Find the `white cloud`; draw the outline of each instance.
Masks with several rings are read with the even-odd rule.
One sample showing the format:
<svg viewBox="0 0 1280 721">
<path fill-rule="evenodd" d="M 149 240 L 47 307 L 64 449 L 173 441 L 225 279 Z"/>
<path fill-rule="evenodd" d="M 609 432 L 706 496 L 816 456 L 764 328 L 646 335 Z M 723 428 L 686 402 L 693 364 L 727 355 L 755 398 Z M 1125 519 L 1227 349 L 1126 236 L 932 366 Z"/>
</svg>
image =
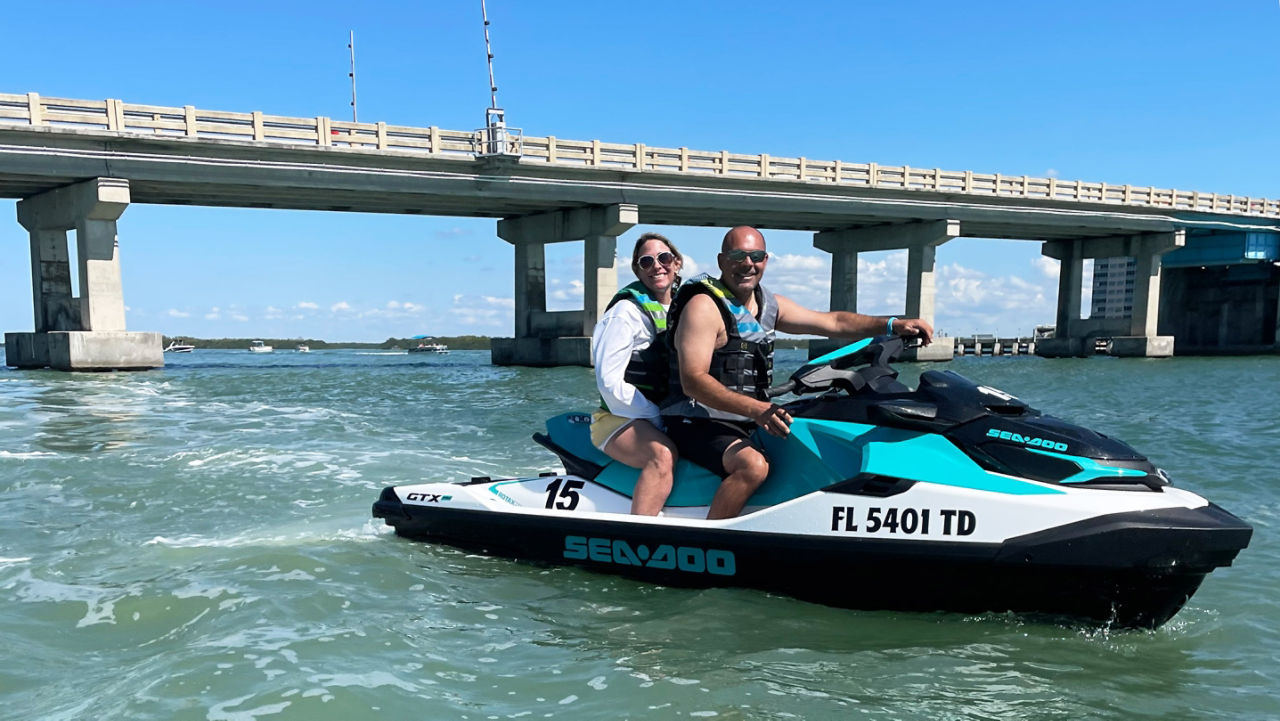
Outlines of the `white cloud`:
<svg viewBox="0 0 1280 721">
<path fill-rule="evenodd" d="M 450 315 L 456 324 L 467 330 L 461 332 L 498 333 L 512 333 L 514 298 L 490 296 L 470 296 L 459 294 L 454 296 Z"/>
<path fill-rule="evenodd" d="M 691 278 L 705 272 L 710 272 L 719 270 L 713 265 L 704 270 L 700 264 L 686 254 L 683 261 L 683 265 L 680 274 L 683 278 Z M 627 266 L 629 270 L 629 260 Z"/>
<path fill-rule="evenodd" d="M 938 289 L 939 299 L 951 303 L 963 305 L 979 305 L 988 294 L 983 280 L 969 277 L 954 277 L 944 281 Z"/>
<path fill-rule="evenodd" d="M 305 310 L 316 310 L 320 307 L 314 302 L 303 301 L 296 304 L 295 307 L 296 309 Z"/>
<path fill-rule="evenodd" d="M 1034 268 L 1038 270 L 1044 277 L 1050 278 L 1056 281 L 1059 277 L 1060 271 L 1060 262 L 1056 259 L 1042 255 L 1035 258 L 1031 261 Z"/>
<path fill-rule="evenodd" d="M 230 319 L 240 322 L 247 322 L 250 320 L 248 316 L 238 312 L 234 312 L 230 314 Z"/>
<path fill-rule="evenodd" d="M 805 271 L 810 272 L 829 271 L 829 263 L 824 261 L 822 257 L 796 254 L 771 254 L 768 267 L 775 270 L 780 269 L 787 271 Z"/>
<path fill-rule="evenodd" d="M 584 282 L 575 278 L 566 282 L 560 279 L 553 279 L 547 292 L 548 301 L 557 301 L 563 304 L 576 304 L 575 308 L 580 307 L 583 300 Z M 566 308 L 553 308 L 562 310 Z"/>
<path fill-rule="evenodd" d="M 176 318 L 188 318 L 191 314 L 188 312 L 182 311 L 175 309 L 170 309 L 166 312 L 168 316 Z"/>
<path fill-rule="evenodd" d="M 1035 324 L 1051 322 L 1055 314 L 1056 281 L 1043 263 L 1032 261 L 1033 269 L 1039 271 L 1025 276 L 991 276 L 981 271 L 954 263 L 943 266 L 938 270 L 935 327 L 952 335 L 961 335 L 972 333 L 1029 334 Z"/>
<path fill-rule="evenodd" d="M 399 319 L 422 314 L 426 311 L 426 306 L 411 302 L 390 300 L 381 308 L 375 308 L 359 312 L 357 317 L 364 318 Z"/>
<path fill-rule="evenodd" d="M 1013 287 L 1025 290 L 1038 291 L 1042 291 L 1042 286 L 1037 285 L 1028 281 L 1021 277 L 1017 276 L 1009 276 L 1008 280 Z"/>
<path fill-rule="evenodd" d="M 351 305 L 344 301 L 340 301 L 330 306 L 330 312 L 347 312 L 352 310 Z"/>
</svg>

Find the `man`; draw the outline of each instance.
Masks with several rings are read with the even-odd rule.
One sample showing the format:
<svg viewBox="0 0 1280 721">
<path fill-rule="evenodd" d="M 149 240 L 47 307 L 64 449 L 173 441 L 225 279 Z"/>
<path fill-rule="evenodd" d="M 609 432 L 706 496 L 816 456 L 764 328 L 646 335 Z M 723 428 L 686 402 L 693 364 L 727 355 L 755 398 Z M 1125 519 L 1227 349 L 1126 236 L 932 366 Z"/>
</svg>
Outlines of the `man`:
<svg viewBox="0 0 1280 721">
<path fill-rule="evenodd" d="M 771 382 L 774 331 L 856 339 L 886 333 L 920 336 L 929 344 L 933 328 L 921 319 L 879 318 L 846 311 L 819 312 L 807 309 L 782 296 L 772 294 L 759 283 L 769 262 L 764 239 L 759 230 L 741 225 L 726 232 L 718 258 L 720 279 L 700 278 L 683 286 L 672 306 L 668 321 L 673 333 L 679 388 L 675 383 L 662 411 L 681 457 L 689 459 L 719 474 L 723 479 L 710 505 L 708 520 L 736 517 L 769 473 L 768 459 L 748 440 L 756 425 L 779 438 L 788 435 L 791 418 L 783 408 L 767 401 L 764 392 Z"/>
</svg>

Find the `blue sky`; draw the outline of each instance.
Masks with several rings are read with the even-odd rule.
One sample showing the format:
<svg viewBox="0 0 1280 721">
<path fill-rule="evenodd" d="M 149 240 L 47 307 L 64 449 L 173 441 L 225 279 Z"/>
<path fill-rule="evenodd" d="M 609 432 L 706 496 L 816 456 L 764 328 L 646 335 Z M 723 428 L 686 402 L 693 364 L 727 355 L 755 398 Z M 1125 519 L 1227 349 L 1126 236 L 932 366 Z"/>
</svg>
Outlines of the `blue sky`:
<svg viewBox="0 0 1280 721">
<path fill-rule="evenodd" d="M 1275 0 L 1038 3 L 1032 2 L 667 2 L 624 3 L 489 1 L 499 105 L 529 135 L 1012 174 L 1280 197 L 1280 98 L 1280 4 Z M 0 58 L 0 91 L 304 117 L 350 118 L 347 38 L 355 30 L 360 121 L 461 129 L 480 127 L 489 99 L 479 1 L 227 3 L 66 2 L 6 3 Z M 128 328 L 202 337 L 302 337 L 368 342 L 420 333 L 510 335 L 513 256 L 491 220 L 133 205 L 118 224 Z M 949 333 L 1024 332 L 1054 317 L 1057 267 L 1032 242 L 956 239 L 938 249 L 937 327 Z M 810 234 L 774 231 L 767 285 L 813 308 L 827 306 L 829 256 L 813 248 Z M 27 235 L 16 222 L 12 200 L 2 200 L 0 215 L 0 331 L 25 331 L 33 327 Z M 906 256 L 888 251 L 861 257 L 859 311 L 901 312 Z M 548 248 L 548 296 L 551 309 L 581 308 L 581 247 L 569 242 Z M 702 270 L 710 269 L 722 229 L 661 227 Z M 618 241 L 624 254 L 644 226 Z"/>
</svg>

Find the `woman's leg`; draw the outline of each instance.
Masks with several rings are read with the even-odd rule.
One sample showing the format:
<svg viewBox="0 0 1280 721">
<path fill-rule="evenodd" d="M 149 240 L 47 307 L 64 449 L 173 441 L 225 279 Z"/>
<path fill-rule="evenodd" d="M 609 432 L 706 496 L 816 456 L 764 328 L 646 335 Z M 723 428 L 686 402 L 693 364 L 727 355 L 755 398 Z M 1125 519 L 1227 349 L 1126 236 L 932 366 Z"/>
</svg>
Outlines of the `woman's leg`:
<svg viewBox="0 0 1280 721">
<path fill-rule="evenodd" d="M 604 452 L 611 457 L 632 467 L 641 469 L 633 495 L 631 513 L 641 515 L 657 515 L 663 507 L 672 489 L 674 467 L 678 455 L 674 445 L 670 439 L 646 420 L 641 419 L 631 423 L 621 430 L 604 446 Z"/>
</svg>

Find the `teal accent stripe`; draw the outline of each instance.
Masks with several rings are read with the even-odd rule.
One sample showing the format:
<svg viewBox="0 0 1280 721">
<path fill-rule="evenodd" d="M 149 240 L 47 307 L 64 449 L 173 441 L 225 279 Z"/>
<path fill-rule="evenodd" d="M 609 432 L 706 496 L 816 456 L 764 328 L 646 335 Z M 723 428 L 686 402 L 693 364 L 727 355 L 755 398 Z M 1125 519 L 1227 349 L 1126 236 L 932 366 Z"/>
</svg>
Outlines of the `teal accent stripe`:
<svg viewBox="0 0 1280 721">
<path fill-rule="evenodd" d="M 1039 495 L 1060 494 L 1065 492 L 1048 484 L 1014 478 L 986 471 L 942 435 L 840 422 L 805 419 L 824 435 L 843 439 L 863 446 L 861 471 L 881 475 L 935 484 L 1010 495 Z"/>
<path fill-rule="evenodd" d="M 872 339 L 868 338 L 842 347 L 809 361 L 806 366 L 824 365 L 836 359 L 856 352 L 861 350 L 871 343 Z"/>
<path fill-rule="evenodd" d="M 1028 451 L 1073 462 L 1081 468 L 1080 472 L 1060 481 L 1064 484 L 1075 483 L 1082 483 L 1100 479 L 1112 479 L 1144 477 L 1149 474 L 1145 471 L 1104 465 L 1093 459 L 1083 457 L 1066 455 L 1037 448 L 1026 447 Z"/>
</svg>

